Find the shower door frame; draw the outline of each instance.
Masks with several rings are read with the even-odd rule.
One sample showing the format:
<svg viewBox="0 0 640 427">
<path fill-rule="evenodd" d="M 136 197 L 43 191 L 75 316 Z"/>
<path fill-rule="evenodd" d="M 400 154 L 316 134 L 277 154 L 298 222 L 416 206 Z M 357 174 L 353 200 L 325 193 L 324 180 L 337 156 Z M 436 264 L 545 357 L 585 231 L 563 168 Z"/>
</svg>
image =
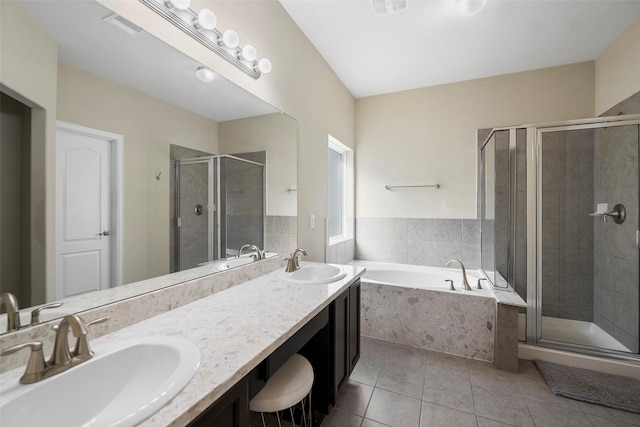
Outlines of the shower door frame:
<svg viewBox="0 0 640 427">
<path fill-rule="evenodd" d="M 177 271 L 181 271 L 180 266 L 180 226 L 178 220 L 180 217 L 180 169 L 182 165 L 199 164 L 208 163 L 208 202 L 207 206 L 208 218 L 208 261 L 214 261 L 216 248 L 218 255 L 218 259 L 223 259 L 227 257 L 226 248 L 224 248 L 224 257 L 221 256 L 223 252 L 221 235 L 222 231 L 221 226 L 221 214 L 220 210 L 221 202 L 221 193 L 220 189 L 221 171 L 220 162 L 223 158 L 235 160 L 262 167 L 262 182 L 263 186 L 262 197 L 262 209 L 263 225 L 266 214 L 266 168 L 264 164 L 232 155 L 223 154 L 221 155 L 216 155 L 193 158 L 176 160 L 175 177 L 175 187 L 177 194 L 175 198 L 175 210 L 176 214 L 175 233 L 175 263 Z M 217 248 L 213 245 L 217 241 Z M 263 240 L 262 244 L 264 244 L 264 232 L 263 235 Z"/>
<path fill-rule="evenodd" d="M 640 126 L 640 114 L 632 115 L 573 120 L 525 126 L 527 130 L 527 275 L 527 304 L 526 327 L 526 343 L 597 356 L 604 356 L 615 359 L 640 361 L 640 354 L 594 347 L 578 344 L 556 341 L 542 338 L 542 249 L 542 237 L 542 136 L 548 132 L 593 129 L 623 126 Z M 637 185 L 640 191 L 640 181 Z M 640 177 L 640 163 L 638 169 Z M 522 125 L 515 128 L 523 128 Z"/>
</svg>

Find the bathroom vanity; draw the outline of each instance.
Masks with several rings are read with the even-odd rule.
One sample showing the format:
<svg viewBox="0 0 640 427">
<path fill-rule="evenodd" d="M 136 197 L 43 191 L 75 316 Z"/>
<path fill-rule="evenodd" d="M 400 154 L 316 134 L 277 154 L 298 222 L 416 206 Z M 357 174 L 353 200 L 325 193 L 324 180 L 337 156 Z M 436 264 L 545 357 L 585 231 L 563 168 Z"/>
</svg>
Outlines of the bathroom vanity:
<svg viewBox="0 0 640 427">
<path fill-rule="evenodd" d="M 286 280 L 283 268 L 244 282 L 214 294 L 91 340 L 91 344 L 97 356 L 102 347 L 130 340 L 141 340 L 157 336 L 184 338 L 197 346 L 201 362 L 194 376 L 170 402 L 138 425 L 142 426 L 219 426 L 247 426 L 249 401 L 261 389 L 272 374 L 296 351 L 308 358 L 314 368 L 313 404 L 316 425 L 329 412 L 359 357 L 360 278 L 365 268 L 354 266 L 341 266 L 347 276 L 330 283 L 292 283 Z M 24 370 L 23 366 L 0 375 L 0 387 L 16 383 Z M 150 293 L 149 298 L 159 298 Z"/>
<path fill-rule="evenodd" d="M 308 359 L 314 368 L 314 384 L 312 390 L 313 425 L 318 426 L 324 417 L 335 404 L 339 393 L 349 377 L 359 358 L 360 352 L 360 280 L 356 279 L 327 306 L 267 357 L 246 376 L 242 379 L 194 420 L 189 426 L 215 427 L 247 426 L 249 416 L 249 402 L 264 386 L 269 378 L 295 353 L 300 353 Z"/>
</svg>

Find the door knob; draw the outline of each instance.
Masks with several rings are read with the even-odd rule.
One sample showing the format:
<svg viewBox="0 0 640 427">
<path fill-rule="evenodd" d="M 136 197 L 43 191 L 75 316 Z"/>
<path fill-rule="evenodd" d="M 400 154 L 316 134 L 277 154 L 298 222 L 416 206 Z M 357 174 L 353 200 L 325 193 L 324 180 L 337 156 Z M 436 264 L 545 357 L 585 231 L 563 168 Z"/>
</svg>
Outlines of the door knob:
<svg viewBox="0 0 640 427">
<path fill-rule="evenodd" d="M 106 230 L 102 232 L 97 235 L 109 236 L 110 235 L 110 231 Z"/>
</svg>

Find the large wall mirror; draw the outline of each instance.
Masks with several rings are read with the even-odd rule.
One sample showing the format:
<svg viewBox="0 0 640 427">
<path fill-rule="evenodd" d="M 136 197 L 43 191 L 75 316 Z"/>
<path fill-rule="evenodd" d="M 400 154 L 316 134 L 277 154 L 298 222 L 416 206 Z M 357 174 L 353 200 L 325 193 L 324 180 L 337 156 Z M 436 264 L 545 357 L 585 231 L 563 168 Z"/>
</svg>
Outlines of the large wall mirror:
<svg viewBox="0 0 640 427">
<path fill-rule="evenodd" d="M 95 1 L 18 0 L 2 2 L 3 24 L 3 61 L 12 61 L 11 69 L 24 69 L 24 84 L 33 90 L 32 66 L 48 61 L 52 75 L 37 82 L 43 91 L 55 94 L 52 105 L 44 106 L 24 95 L 19 76 L 11 75 L 11 83 L 0 78 L 2 93 L 1 186 L 1 254 L 0 293 L 13 293 L 25 315 L 22 324 L 27 324 L 33 307 L 62 300 L 63 306 L 41 311 L 43 321 L 135 295 L 143 281 L 163 275 L 161 286 L 171 285 L 243 264 L 230 261 L 243 244 L 255 245 L 272 255 L 295 249 L 297 241 L 297 121 L 219 76 L 207 84 L 195 77 L 199 64 Z M 56 259 L 44 259 L 42 223 L 56 226 Z M 55 220 L 46 220 L 41 196 L 55 188 Z M 56 138 L 39 137 L 46 132 L 40 128 L 55 110 Z M 56 283 L 45 280 L 44 264 L 56 263 Z M 56 182 L 43 180 L 45 167 L 56 167 Z M 39 39 L 50 41 L 57 53 L 37 47 Z M 2 332 L 6 332 L 6 314 L 2 314 Z"/>
</svg>

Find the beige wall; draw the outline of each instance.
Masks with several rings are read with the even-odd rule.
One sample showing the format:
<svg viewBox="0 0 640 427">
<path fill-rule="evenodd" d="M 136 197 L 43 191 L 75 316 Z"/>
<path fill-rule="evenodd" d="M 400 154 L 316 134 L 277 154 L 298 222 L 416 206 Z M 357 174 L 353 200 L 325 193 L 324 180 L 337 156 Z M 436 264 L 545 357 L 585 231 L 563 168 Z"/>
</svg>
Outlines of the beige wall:
<svg viewBox="0 0 640 427">
<path fill-rule="evenodd" d="M 231 1 L 193 0 L 192 7 L 195 11 L 206 6 L 214 10 L 219 18 L 218 27 L 222 29 L 232 28 L 238 32 L 242 43 L 253 43 L 257 48 L 260 56 L 267 56 L 273 62 L 273 71 L 255 81 L 209 51 L 156 15 L 138 1 L 98 0 L 192 57 L 296 119 L 298 123 L 298 215 L 298 243 L 309 252 L 308 260 L 325 260 L 325 227 L 322 218 L 326 217 L 327 203 L 327 135 L 331 134 L 350 147 L 354 147 L 354 99 L 308 40 L 277 1 Z M 316 227 L 312 230 L 308 228 L 308 214 L 316 214 Z"/>
<path fill-rule="evenodd" d="M 250 118 L 223 122 L 219 123 L 219 139 L 220 153 L 233 154 L 266 151 L 266 215 L 275 216 L 297 216 L 297 193 L 287 191 L 287 189 L 295 189 L 297 185 L 297 122 L 285 114 L 275 113 Z"/>
<path fill-rule="evenodd" d="M 14 2 L 0 1 L 0 82 L 4 91 L 32 108 L 32 129 L 31 134 L 32 154 L 31 171 L 32 169 L 31 196 L 32 215 L 30 219 L 31 227 L 32 288 L 44 290 L 44 283 L 54 283 L 55 277 L 54 190 L 50 185 L 46 187 L 45 183 L 55 182 L 55 153 L 54 146 L 55 136 L 56 102 L 57 47 L 54 41 L 18 6 Z M 35 301 L 44 300 L 44 296 L 35 293 L 31 296 Z"/>
<path fill-rule="evenodd" d="M 356 216 L 361 217 L 471 218 L 476 218 L 476 129 L 592 116 L 594 101 L 594 62 L 576 64 L 507 75 L 358 99 L 356 105 Z M 384 185 L 415 185 L 440 183 L 441 189 L 385 190 Z"/>
<path fill-rule="evenodd" d="M 218 153 L 218 123 L 166 103 L 96 75 L 61 62 L 58 69 L 58 120 L 124 135 L 124 225 L 123 284 L 169 273 L 169 235 L 170 217 L 169 208 L 170 144 L 176 144 L 197 150 Z M 161 172 L 161 180 L 156 180 L 157 172 Z"/>
<path fill-rule="evenodd" d="M 599 115 L 640 90 L 640 18 L 626 30 L 595 62 L 595 114 Z"/>
</svg>

